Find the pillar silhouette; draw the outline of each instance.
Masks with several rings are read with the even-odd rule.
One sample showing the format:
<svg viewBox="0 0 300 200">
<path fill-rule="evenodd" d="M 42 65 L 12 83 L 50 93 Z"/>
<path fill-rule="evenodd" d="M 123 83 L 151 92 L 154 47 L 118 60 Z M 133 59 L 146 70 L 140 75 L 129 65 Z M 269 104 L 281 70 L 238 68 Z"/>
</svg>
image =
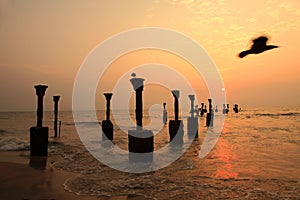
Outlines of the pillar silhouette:
<svg viewBox="0 0 300 200">
<path fill-rule="evenodd" d="M 194 112 L 195 112 L 194 108 L 194 104 L 195 96 L 193 95 L 188 95 L 189 98 L 191 102 L 191 108 L 190 112 L 191 116 L 189 117 L 188 118 L 188 124 L 187 122 L 188 130 L 188 137 L 191 138 L 198 138 L 198 118 L 194 117 Z"/>
<path fill-rule="evenodd" d="M 128 142 L 129 156 L 129 160 L 132 162 L 152 162 L 153 160 L 154 142 L 154 136 L 152 132 L 152 131 L 143 129 L 143 125 L 142 121 L 143 115 L 143 102 L 142 95 L 144 84 L 143 85 L 144 80 L 145 79 L 133 77 L 135 78 L 130 79 L 130 81 L 136 93 L 136 129 L 134 130 L 129 130 L 128 133 Z"/>
<path fill-rule="evenodd" d="M 48 127 L 43 127 L 43 98 L 45 94 L 45 90 L 49 87 L 45 85 L 35 85 L 34 87 L 36 91 L 37 99 L 37 123 L 36 127 L 31 127 L 30 130 L 30 155 L 33 156 L 47 156 L 48 154 L 48 138 L 49 134 L 48 133 Z"/>
<path fill-rule="evenodd" d="M 182 120 L 179 120 L 179 104 L 178 100 L 179 96 L 179 90 L 174 90 L 173 89 L 172 94 L 174 98 L 174 112 L 175 120 L 170 120 L 169 123 L 169 130 L 170 142 L 172 142 L 174 144 L 182 144 L 183 142 L 183 135 L 184 133 L 183 128 L 183 124 Z"/>
<path fill-rule="evenodd" d="M 163 123 L 166 124 L 167 122 L 167 113 L 166 106 L 166 102 L 164 102 L 163 105 L 164 110 L 163 111 Z"/>
<path fill-rule="evenodd" d="M 229 104 L 227 104 L 226 113 L 227 115 L 229 111 Z"/>
<path fill-rule="evenodd" d="M 113 125 L 111 121 L 110 120 L 110 101 L 112 97 L 113 94 L 111 93 L 104 93 L 104 95 L 106 99 L 106 120 L 103 120 L 102 123 L 102 139 L 104 140 L 106 139 L 113 140 Z"/>
<path fill-rule="evenodd" d="M 225 114 L 226 114 L 226 106 L 227 105 L 223 104 L 223 108 L 222 113 Z"/>
<path fill-rule="evenodd" d="M 212 99 L 208 99 L 209 105 L 209 112 L 207 113 L 206 120 L 206 126 L 213 126 L 214 118 L 214 112 L 212 108 Z"/>
<path fill-rule="evenodd" d="M 235 113 L 238 113 L 239 111 L 238 106 L 239 105 L 235 104 L 233 109 Z"/>
<path fill-rule="evenodd" d="M 217 114 L 218 110 L 218 105 L 216 105 L 215 111 Z"/>
<path fill-rule="evenodd" d="M 195 110 L 196 116 L 199 116 L 199 108 L 197 104 L 195 107 Z"/>
<path fill-rule="evenodd" d="M 201 109 L 200 115 L 203 116 L 206 110 L 206 108 L 204 108 L 204 103 L 201 103 L 201 106 L 200 111 Z"/>
<path fill-rule="evenodd" d="M 60 96 L 53 96 L 54 106 L 54 137 L 57 137 L 58 129 L 58 102 L 60 98 Z"/>
</svg>

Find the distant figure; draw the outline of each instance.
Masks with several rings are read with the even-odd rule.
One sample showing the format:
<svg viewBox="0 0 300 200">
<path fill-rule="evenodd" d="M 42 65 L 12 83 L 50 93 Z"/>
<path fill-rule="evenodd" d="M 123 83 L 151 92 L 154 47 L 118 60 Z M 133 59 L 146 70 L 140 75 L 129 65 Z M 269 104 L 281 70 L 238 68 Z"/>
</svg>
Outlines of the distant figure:
<svg viewBox="0 0 300 200">
<path fill-rule="evenodd" d="M 241 59 L 249 54 L 258 54 L 271 49 L 278 48 L 278 46 L 272 45 L 266 45 L 268 38 L 265 36 L 261 36 L 257 38 L 253 40 L 252 39 L 253 44 L 249 50 L 243 51 L 238 55 Z"/>
<path fill-rule="evenodd" d="M 229 104 L 227 104 L 226 114 L 228 114 L 229 110 Z"/>
<path fill-rule="evenodd" d="M 215 110 L 216 114 L 218 111 L 218 106 L 216 105 Z"/>
</svg>

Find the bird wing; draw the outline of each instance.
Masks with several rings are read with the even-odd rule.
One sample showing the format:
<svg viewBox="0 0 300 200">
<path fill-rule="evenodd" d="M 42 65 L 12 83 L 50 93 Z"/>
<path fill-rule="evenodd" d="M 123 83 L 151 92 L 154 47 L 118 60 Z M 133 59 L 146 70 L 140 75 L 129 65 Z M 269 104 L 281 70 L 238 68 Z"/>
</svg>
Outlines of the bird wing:
<svg viewBox="0 0 300 200">
<path fill-rule="evenodd" d="M 253 44 L 251 48 L 252 49 L 260 48 L 266 46 L 266 44 L 268 40 L 268 38 L 264 36 L 262 36 L 253 40 Z"/>
<path fill-rule="evenodd" d="M 252 52 L 249 50 L 247 50 L 245 51 L 240 52 L 238 56 L 241 58 L 245 57 L 246 56 L 250 53 Z"/>
</svg>

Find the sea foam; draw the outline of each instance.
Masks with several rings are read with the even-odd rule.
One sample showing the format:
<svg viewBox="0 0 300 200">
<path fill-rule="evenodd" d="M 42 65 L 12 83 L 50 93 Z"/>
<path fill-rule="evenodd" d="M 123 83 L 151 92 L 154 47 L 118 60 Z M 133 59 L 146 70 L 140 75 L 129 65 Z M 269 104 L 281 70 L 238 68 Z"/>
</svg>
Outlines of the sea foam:
<svg viewBox="0 0 300 200">
<path fill-rule="evenodd" d="M 16 137 L 10 136 L 8 136 L 0 139 L 0 151 L 12 151 L 25 150 L 29 150 L 29 142 L 25 140 Z"/>
</svg>

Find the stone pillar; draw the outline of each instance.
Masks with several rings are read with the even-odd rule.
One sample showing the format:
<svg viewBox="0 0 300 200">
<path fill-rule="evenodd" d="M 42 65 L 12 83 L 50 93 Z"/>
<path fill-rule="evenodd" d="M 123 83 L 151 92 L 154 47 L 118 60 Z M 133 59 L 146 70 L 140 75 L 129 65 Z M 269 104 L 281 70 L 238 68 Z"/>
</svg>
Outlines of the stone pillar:
<svg viewBox="0 0 300 200">
<path fill-rule="evenodd" d="M 215 111 L 217 114 L 218 110 L 218 105 L 216 105 Z"/>
<path fill-rule="evenodd" d="M 227 105 L 223 104 L 223 109 L 222 113 L 225 114 L 226 114 L 226 106 Z"/>
<path fill-rule="evenodd" d="M 144 85 L 143 84 L 144 79 L 140 78 L 133 78 L 131 79 L 130 80 L 131 84 L 132 84 L 134 89 L 136 93 L 136 111 L 135 109 L 136 115 L 136 120 L 137 130 L 141 130 L 143 126 L 142 124 L 143 112 L 143 103 L 142 94 Z"/>
<path fill-rule="evenodd" d="M 43 97 L 48 86 L 42 85 L 37 85 L 33 87 L 36 89 L 36 94 L 38 98 L 37 103 L 37 126 L 35 127 L 31 127 L 30 130 L 30 155 L 33 156 L 47 156 L 48 154 L 48 127 L 44 127 L 42 126 L 43 116 Z"/>
<path fill-rule="evenodd" d="M 200 115 L 203 116 L 205 112 L 204 105 L 204 103 L 201 103 L 201 110 Z"/>
<path fill-rule="evenodd" d="M 35 127 L 42 127 L 43 115 L 43 98 L 45 94 L 45 92 L 48 87 L 49 86 L 43 85 L 38 85 L 34 86 L 36 90 L 36 94 L 38 98 L 37 109 L 37 126 Z"/>
<path fill-rule="evenodd" d="M 196 116 L 198 117 L 199 115 L 199 108 L 197 104 L 195 107 Z"/>
<path fill-rule="evenodd" d="M 191 117 L 194 117 L 194 104 L 195 96 L 193 95 L 188 95 L 189 98 L 191 102 L 191 107 L 190 111 Z"/>
<path fill-rule="evenodd" d="M 183 144 L 183 135 L 184 133 L 183 128 L 183 124 L 182 120 L 179 120 L 179 104 L 178 106 L 179 91 L 177 90 L 173 90 L 172 92 L 174 99 L 174 112 L 175 120 L 170 120 L 169 123 L 169 130 L 170 142 L 172 142 L 175 144 Z"/>
<path fill-rule="evenodd" d="M 198 118 L 194 117 L 194 104 L 195 96 L 193 95 L 188 95 L 189 99 L 190 97 L 191 105 L 191 109 L 190 111 L 191 115 L 192 116 L 188 117 L 187 127 L 188 125 L 188 137 L 191 138 L 198 138 Z"/>
<path fill-rule="evenodd" d="M 103 120 L 102 123 L 102 140 L 107 140 L 105 139 L 113 140 L 113 125 L 111 121 L 110 120 L 110 101 L 112 97 L 113 94 L 111 93 L 104 93 L 104 95 L 106 99 L 106 120 Z"/>
<path fill-rule="evenodd" d="M 163 123 L 166 124 L 167 122 L 167 115 L 166 104 L 164 101 L 163 106 L 164 110 L 163 111 Z"/>
<path fill-rule="evenodd" d="M 58 123 L 58 102 L 60 98 L 60 96 L 53 96 L 54 106 L 54 136 L 56 139 L 58 131 L 58 125 L 57 127 Z"/>
<path fill-rule="evenodd" d="M 135 77 L 131 79 L 130 80 L 130 81 L 136 93 L 136 130 L 129 130 L 128 133 L 128 142 L 129 156 L 129 160 L 132 162 L 152 162 L 153 160 L 154 142 L 154 136 L 151 130 L 143 130 L 143 125 L 142 121 L 143 115 L 143 109 L 142 94 L 144 85 L 143 84 L 144 79 L 140 78 L 135 78 Z"/>
<path fill-rule="evenodd" d="M 235 113 L 238 113 L 239 111 L 238 106 L 239 105 L 235 104 L 233 109 Z"/>
<path fill-rule="evenodd" d="M 207 113 L 206 120 L 206 126 L 213 126 L 214 118 L 214 112 L 212 108 L 212 99 L 208 99 L 209 105 L 209 112 Z"/>
<path fill-rule="evenodd" d="M 228 114 L 229 110 L 229 104 L 227 104 L 226 114 Z"/>
</svg>

